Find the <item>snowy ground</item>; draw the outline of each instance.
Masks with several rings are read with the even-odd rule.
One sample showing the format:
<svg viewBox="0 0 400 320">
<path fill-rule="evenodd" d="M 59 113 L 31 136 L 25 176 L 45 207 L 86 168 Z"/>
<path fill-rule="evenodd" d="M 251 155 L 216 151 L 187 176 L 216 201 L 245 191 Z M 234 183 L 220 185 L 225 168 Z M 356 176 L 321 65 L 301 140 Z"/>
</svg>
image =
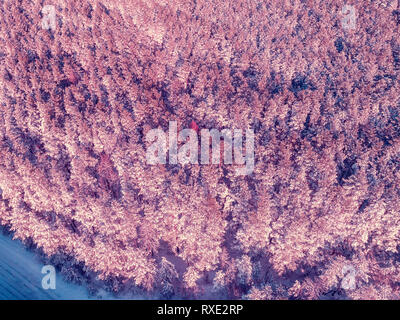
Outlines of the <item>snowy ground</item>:
<svg viewBox="0 0 400 320">
<path fill-rule="evenodd" d="M 34 254 L 25 249 L 21 242 L 16 240 L 12 240 L 10 236 L 7 236 L 0 233 L 0 300 L 31 299 L 89 299 L 88 291 L 83 287 L 68 283 L 63 280 L 60 275 L 56 276 L 56 290 L 44 290 L 41 285 L 42 279 L 45 275 L 41 273 L 42 267 L 44 266 Z"/>
</svg>

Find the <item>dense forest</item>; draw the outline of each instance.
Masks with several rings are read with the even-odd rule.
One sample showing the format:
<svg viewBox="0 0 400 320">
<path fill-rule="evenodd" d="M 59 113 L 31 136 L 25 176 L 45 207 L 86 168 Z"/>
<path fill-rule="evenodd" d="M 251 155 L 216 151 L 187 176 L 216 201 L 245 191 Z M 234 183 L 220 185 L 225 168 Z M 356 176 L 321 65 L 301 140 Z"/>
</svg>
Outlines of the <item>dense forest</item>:
<svg viewBox="0 0 400 320">
<path fill-rule="evenodd" d="M 357 30 L 345 30 L 340 25 L 342 4 L 337 1 L 163 1 L 74 1 L 56 1 L 56 29 L 43 29 L 42 1 L 0 1 L 0 224 L 7 226 L 14 235 L 39 252 L 73 281 L 106 287 L 115 292 L 136 291 L 167 298 L 292 299 L 399 299 L 400 267 L 400 123 L 400 73 L 399 10 L 397 1 L 366 1 L 354 3 L 357 13 Z M 146 133 L 155 127 L 167 132 L 169 121 L 177 121 L 178 128 L 255 130 L 255 168 L 251 175 L 235 176 L 237 165 L 215 164 L 206 165 L 180 164 L 151 165 L 146 162 Z"/>
</svg>

